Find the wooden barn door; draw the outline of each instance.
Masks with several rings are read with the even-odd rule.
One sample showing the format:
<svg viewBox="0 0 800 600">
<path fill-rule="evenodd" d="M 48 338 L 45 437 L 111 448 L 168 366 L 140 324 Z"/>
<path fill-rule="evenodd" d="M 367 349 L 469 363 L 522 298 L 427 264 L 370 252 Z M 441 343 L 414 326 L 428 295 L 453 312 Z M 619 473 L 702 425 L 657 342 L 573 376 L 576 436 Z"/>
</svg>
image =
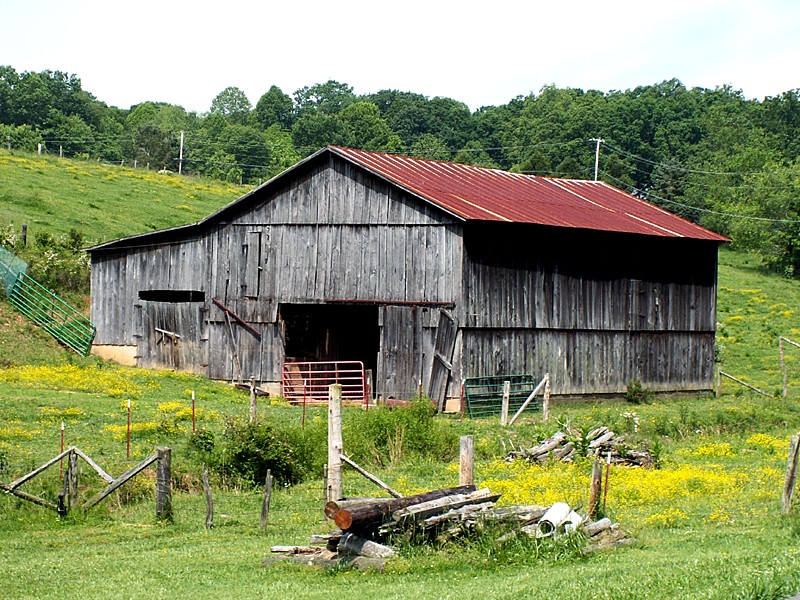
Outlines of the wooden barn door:
<svg viewBox="0 0 800 600">
<path fill-rule="evenodd" d="M 397 306 L 384 306 L 381 310 L 380 323 L 380 348 L 377 373 L 375 380 L 375 391 L 386 398 L 410 399 L 417 394 L 422 376 L 422 354 L 423 350 L 421 312 L 417 307 Z"/>
<path fill-rule="evenodd" d="M 162 302 L 141 300 L 138 308 L 141 312 L 141 317 L 137 345 L 138 366 L 149 368 L 167 368 L 204 374 L 206 361 L 205 355 L 206 349 L 202 340 L 204 328 L 203 302 Z"/>
<path fill-rule="evenodd" d="M 428 395 L 437 405 L 439 412 L 443 412 L 447 385 L 453 368 L 452 363 L 458 329 L 457 321 L 449 312 L 442 309 L 439 314 L 439 321 L 436 334 Z"/>
</svg>

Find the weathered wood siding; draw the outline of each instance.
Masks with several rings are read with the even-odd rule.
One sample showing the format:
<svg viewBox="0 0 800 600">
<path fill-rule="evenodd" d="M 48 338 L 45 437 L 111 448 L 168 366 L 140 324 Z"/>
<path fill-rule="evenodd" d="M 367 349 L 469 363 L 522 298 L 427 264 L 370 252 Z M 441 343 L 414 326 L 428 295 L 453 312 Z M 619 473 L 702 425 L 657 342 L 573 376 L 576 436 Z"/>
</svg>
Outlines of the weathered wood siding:
<svg viewBox="0 0 800 600">
<path fill-rule="evenodd" d="M 139 292 L 143 290 L 205 290 L 206 273 L 210 267 L 207 240 L 200 238 L 177 242 L 119 250 L 109 253 L 96 253 L 92 255 L 91 278 L 91 318 L 98 328 L 94 344 L 135 345 L 141 320 L 137 321 L 137 311 L 140 307 Z"/>
<path fill-rule="evenodd" d="M 456 219 L 340 159 L 333 158 L 303 171 L 283 184 L 263 187 L 231 207 L 222 218 L 209 222 L 189 239 L 167 240 L 155 245 L 92 254 L 92 316 L 98 326 L 97 344 L 130 344 L 146 333 L 137 329 L 134 313 L 140 290 L 199 290 L 205 292 L 205 327 L 203 339 L 207 373 L 215 379 L 237 379 L 251 376 L 267 381 L 278 381 L 284 357 L 279 305 L 336 301 L 375 302 L 391 312 L 387 326 L 382 326 L 381 347 L 388 349 L 375 380 L 376 388 L 396 390 L 402 372 L 414 373 L 411 385 L 415 390 L 419 376 L 429 377 L 430 366 L 418 364 L 434 341 L 435 325 L 424 307 L 408 307 L 408 303 L 453 303 L 462 277 L 461 227 Z M 399 351 L 410 334 L 391 324 L 397 314 L 401 322 L 415 322 L 413 337 L 423 352 L 408 365 L 408 356 Z M 234 322 L 229 329 L 224 312 L 210 302 L 214 297 L 262 333 L 261 342 Z M 158 363 L 159 358 L 145 360 Z"/>
<path fill-rule="evenodd" d="M 544 228 L 514 226 L 498 231 L 496 227 L 472 228 L 467 232 L 464 284 L 465 318 L 456 379 L 485 375 L 550 372 L 559 394 L 624 392 L 629 381 L 638 380 L 655 390 L 710 389 L 713 379 L 717 244 L 587 232 L 557 231 Z"/>
</svg>

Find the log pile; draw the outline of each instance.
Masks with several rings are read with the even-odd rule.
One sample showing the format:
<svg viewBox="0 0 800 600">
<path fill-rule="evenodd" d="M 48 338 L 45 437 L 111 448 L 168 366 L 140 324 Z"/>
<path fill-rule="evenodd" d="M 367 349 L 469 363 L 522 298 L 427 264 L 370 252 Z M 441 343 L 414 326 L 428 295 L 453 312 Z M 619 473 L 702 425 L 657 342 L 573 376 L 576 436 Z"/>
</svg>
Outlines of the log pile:
<svg viewBox="0 0 800 600">
<path fill-rule="evenodd" d="M 550 461 L 572 462 L 577 456 L 596 457 L 606 459 L 610 458 L 610 463 L 649 467 L 655 463 L 652 455 L 649 451 L 631 449 L 625 442 L 625 437 L 615 433 L 606 427 L 599 427 L 589 432 L 584 436 L 570 439 L 566 432 L 560 431 L 533 447 L 526 449 L 512 451 L 506 455 L 505 459 L 510 462 L 519 459 L 542 463 Z"/>
<path fill-rule="evenodd" d="M 388 540 L 447 542 L 489 527 L 499 532 L 508 532 L 498 538 L 500 543 L 519 535 L 538 537 L 557 537 L 573 531 L 581 531 L 588 538 L 586 552 L 630 541 L 618 525 L 605 518 L 593 522 L 578 514 L 562 502 L 549 507 L 532 505 L 495 507 L 499 495 L 471 485 L 437 490 L 403 498 L 348 500 L 326 503 L 325 514 L 340 527 L 330 534 L 313 535 L 309 546 L 275 546 L 270 550 L 281 557 L 266 558 L 263 562 L 268 564 L 277 560 L 288 560 L 308 565 L 328 567 L 345 566 L 350 568 L 383 570 L 386 562 L 397 553 L 384 543 Z"/>
</svg>

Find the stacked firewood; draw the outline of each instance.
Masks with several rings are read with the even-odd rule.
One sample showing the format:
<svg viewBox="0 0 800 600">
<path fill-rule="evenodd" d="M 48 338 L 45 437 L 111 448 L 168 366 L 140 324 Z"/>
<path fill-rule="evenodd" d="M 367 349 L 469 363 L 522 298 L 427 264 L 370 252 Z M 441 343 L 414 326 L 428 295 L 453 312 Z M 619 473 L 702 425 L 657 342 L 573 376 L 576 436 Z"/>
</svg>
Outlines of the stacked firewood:
<svg viewBox="0 0 800 600">
<path fill-rule="evenodd" d="M 572 440 L 565 432 L 560 431 L 533 447 L 509 452 L 505 457 L 507 461 L 511 462 L 517 459 L 543 463 L 552 460 L 556 461 L 571 462 L 579 456 L 604 458 L 614 464 L 622 464 L 649 467 L 654 464 L 653 456 L 649 451 L 632 449 L 626 444 L 624 436 L 616 434 L 606 427 L 599 427 L 581 436 L 573 436 Z"/>
<path fill-rule="evenodd" d="M 502 507 L 494 506 L 500 496 L 485 488 L 480 490 L 472 485 L 437 490 L 400 498 L 343 500 L 326 503 L 325 514 L 340 528 L 329 534 L 312 536 L 310 546 L 273 546 L 272 552 L 290 560 L 305 564 L 330 567 L 343 564 L 356 568 L 382 570 L 387 560 L 395 555 L 395 550 L 385 544 L 386 540 L 397 539 L 444 542 L 475 533 L 478 528 L 494 527 L 507 533 L 497 540 L 501 542 L 517 535 L 541 537 L 558 536 L 576 530 L 582 531 L 589 540 L 587 551 L 628 541 L 625 534 L 608 519 L 592 521 L 580 516 L 563 503 L 547 507 L 533 505 Z M 264 560 L 266 564 L 275 558 Z"/>
</svg>

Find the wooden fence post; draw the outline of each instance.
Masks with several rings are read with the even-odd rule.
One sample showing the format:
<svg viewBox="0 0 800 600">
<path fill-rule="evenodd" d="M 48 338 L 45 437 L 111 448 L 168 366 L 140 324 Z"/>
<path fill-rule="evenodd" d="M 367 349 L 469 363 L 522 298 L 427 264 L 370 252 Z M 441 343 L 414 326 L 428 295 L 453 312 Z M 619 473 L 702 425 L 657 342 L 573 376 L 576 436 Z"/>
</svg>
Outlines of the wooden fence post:
<svg viewBox="0 0 800 600">
<path fill-rule="evenodd" d="M 171 449 L 167 447 L 161 447 L 157 449 L 157 471 L 156 494 L 156 518 L 172 522 L 173 517 L 173 513 L 171 487 Z"/>
<path fill-rule="evenodd" d="M 268 515 L 274 478 L 271 474 L 271 470 L 268 469 L 266 474 L 265 489 L 262 506 L 260 525 L 261 530 L 265 530 L 268 520 Z"/>
<path fill-rule="evenodd" d="M 250 423 L 255 423 L 257 415 L 256 398 L 255 383 L 255 378 L 251 376 L 250 381 L 250 397 L 249 420 Z"/>
<path fill-rule="evenodd" d="M 787 392 L 788 376 L 786 367 L 785 362 L 785 355 L 783 341 L 783 337 L 779 335 L 779 359 L 781 371 L 783 376 L 782 397 L 785 398 L 787 397 Z"/>
<path fill-rule="evenodd" d="M 550 417 L 550 400 L 551 395 L 550 376 L 548 372 L 545 375 L 546 380 L 544 392 L 543 403 L 542 407 L 543 411 L 543 415 L 542 416 L 543 422 L 548 422 Z"/>
<path fill-rule="evenodd" d="M 474 437 L 470 435 L 460 437 L 460 470 L 459 485 L 472 485 L 474 482 Z"/>
<path fill-rule="evenodd" d="M 603 463 L 599 460 L 595 460 L 593 464 L 591 481 L 589 505 L 588 508 L 588 515 L 590 519 L 595 520 L 599 512 L 601 499 L 602 478 L 603 470 Z"/>
<path fill-rule="evenodd" d="M 328 414 L 328 458 L 327 497 L 328 501 L 336 501 L 342 497 L 342 464 L 341 455 L 343 451 L 342 432 L 342 384 L 330 384 L 329 389 Z"/>
<path fill-rule="evenodd" d="M 501 425 L 505 427 L 508 423 L 508 418 L 510 399 L 510 388 L 511 384 L 510 381 L 503 381 L 503 390 L 501 410 Z"/>
<path fill-rule="evenodd" d="M 790 512 L 792 499 L 797 478 L 798 464 L 800 457 L 800 434 L 793 435 L 790 442 L 787 466 L 787 471 L 785 483 L 783 491 L 782 506 L 782 513 L 787 514 Z"/>
<path fill-rule="evenodd" d="M 77 505 L 78 501 L 78 455 L 75 451 L 69 453 L 68 464 L 68 498 L 70 510 Z"/>
<path fill-rule="evenodd" d="M 206 530 L 210 530 L 213 526 L 213 499 L 208 474 L 208 470 L 205 463 L 202 464 L 202 481 L 205 495 L 207 512 L 206 513 L 205 526 Z"/>
</svg>

